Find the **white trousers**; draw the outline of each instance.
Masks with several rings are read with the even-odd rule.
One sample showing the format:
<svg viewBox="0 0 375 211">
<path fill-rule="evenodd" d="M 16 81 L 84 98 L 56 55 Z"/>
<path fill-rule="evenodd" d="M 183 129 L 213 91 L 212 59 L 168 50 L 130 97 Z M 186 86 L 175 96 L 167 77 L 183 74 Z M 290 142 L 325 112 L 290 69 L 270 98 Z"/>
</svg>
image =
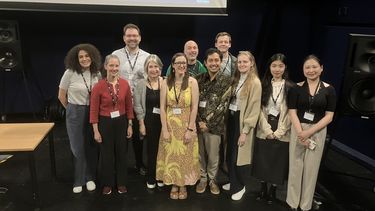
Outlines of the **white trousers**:
<svg viewBox="0 0 375 211">
<path fill-rule="evenodd" d="M 303 145 L 298 142 L 297 138 L 297 134 L 293 126 L 291 129 L 291 138 L 289 146 L 289 173 L 288 178 L 287 197 L 286 201 L 290 207 L 295 208 L 299 207 L 303 210 L 310 210 L 312 206 L 313 198 L 319 170 L 321 160 L 324 148 L 327 130 L 326 127 L 311 136 L 310 139 L 314 140 L 317 144 L 314 150 L 310 150 Z M 302 123 L 302 128 L 305 130 L 313 126 L 312 124 L 308 124 Z"/>
</svg>

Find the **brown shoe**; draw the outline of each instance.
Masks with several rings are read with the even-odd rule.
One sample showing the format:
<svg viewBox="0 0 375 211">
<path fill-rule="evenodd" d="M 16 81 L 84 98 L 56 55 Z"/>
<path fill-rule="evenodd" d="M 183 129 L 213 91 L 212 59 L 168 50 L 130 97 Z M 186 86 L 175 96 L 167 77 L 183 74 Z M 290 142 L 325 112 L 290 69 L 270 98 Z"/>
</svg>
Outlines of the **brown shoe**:
<svg viewBox="0 0 375 211">
<path fill-rule="evenodd" d="M 213 194 L 218 195 L 216 194 L 220 194 L 220 190 L 218 186 L 214 180 L 211 180 L 209 184 L 210 188 L 210 192 Z"/>
<path fill-rule="evenodd" d="M 186 187 L 180 187 L 178 198 L 182 200 L 187 199 L 187 192 Z"/>
<path fill-rule="evenodd" d="M 104 186 L 106 187 L 103 187 L 102 194 L 104 195 L 108 195 L 112 193 L 112 188 L 108 186 Z"/>
<path fill-rule="evenodd" d="M 118 186 L 117 190 L 118 188 L 118 193 L 121 194 L 128 192 L 127 191 L 127 190 L 126 186 Z"/>
<path fill-rule="evenodd" d="M 200 181 L 198 185 L 196 187 L 196 192 L 199 193 L 204 193 L 207 185 L 207 182 L 205 181 Z"/>
<path fill-rule="evenodd" d="M 179 194 L 178 187 L 176 186 L 172 186 L 170 193 L 170 198 L 174 200 L 175 200 L 179 198 Z"/>
</svg>

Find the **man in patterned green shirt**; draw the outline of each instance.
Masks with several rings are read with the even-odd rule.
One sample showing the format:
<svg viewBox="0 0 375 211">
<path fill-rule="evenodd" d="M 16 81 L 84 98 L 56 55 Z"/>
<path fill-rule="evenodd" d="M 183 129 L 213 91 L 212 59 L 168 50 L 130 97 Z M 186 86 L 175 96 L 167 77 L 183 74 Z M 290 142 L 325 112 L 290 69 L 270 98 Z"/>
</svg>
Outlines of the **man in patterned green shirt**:
<svg viewBox="0 0 375 211">
<path fill-rule="evenodd" d="M 196 193 L 203 193 L 209 183 L 211 194 L 219 194 L 220 190 L 216 182 L 216 178 L 219 166 L 219 153 L 221 140 L 221 136 L 224 132 L 224 119 L 229 105 L 230 95 L 230 77 L 220 73 L 220 67 L 222 59 L 222 54 L 217 48 L 211 48 L 206 51 L 204 63 L 208 71 L 207 73 L 203 73 L 196 76 L 199 86 L 200 95 L 198 113 L 197 117 L 198 129 L 199 149 L 201 169 L 201 176 L 200 181 L 196 188 Z"/>
</svg>

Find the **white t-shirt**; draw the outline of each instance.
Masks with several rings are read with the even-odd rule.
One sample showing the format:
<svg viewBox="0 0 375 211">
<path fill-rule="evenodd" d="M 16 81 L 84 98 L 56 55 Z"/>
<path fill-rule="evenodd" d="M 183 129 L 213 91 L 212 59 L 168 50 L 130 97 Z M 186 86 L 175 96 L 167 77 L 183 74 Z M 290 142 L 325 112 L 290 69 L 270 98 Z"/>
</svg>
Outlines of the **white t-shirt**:
<svg viewBox="0 0 375 211">
<path fill-rule="evenodd" d="M 91 93 L 91 91 L 93 86 L 98 82 L 99 78 L 101 78 L 100 73 L 96 74 L 95 75 L 90 73 L 90 71 L 84 71 L 82 74 L 68 69 L 64 73 L 61 79 L 60 83 L 59 88 L 63 89 L 67 91 L 68 99 L 68 103 L 79 105 L 89 105 L 90 103 L 89 89 Z M 86 80 L 86 85 L 85 83 Z"/>
</svg>

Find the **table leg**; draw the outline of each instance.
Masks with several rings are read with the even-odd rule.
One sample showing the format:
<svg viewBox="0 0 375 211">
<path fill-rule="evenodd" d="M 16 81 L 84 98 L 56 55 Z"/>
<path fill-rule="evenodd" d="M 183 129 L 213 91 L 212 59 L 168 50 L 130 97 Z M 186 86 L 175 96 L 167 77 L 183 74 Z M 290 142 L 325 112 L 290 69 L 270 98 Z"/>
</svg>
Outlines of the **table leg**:
<svg viewBox="0 0 375 211">
<path fill-rule="evenodd" d="M 33 199 L 37 208 L 38 206 L 39 208 L 40 204 L 39 193 L 37 181 L 36 170 L 35 163 L 34 152 L 29 152 L 29 166 L 31 178 L 32 187 Z"/>
<path fill-rule="evenodd" d="M 56 162 L 55 157 L 54 140 L 53 129 L 50 130 L 52 131 L 50 131 L 48 136 L 49 146 L 50 153 L 51 167 L 51 175 L 54 181 L 55 178 L 56 180 L 57 175 L 56 170 Z"/>
</svg>

